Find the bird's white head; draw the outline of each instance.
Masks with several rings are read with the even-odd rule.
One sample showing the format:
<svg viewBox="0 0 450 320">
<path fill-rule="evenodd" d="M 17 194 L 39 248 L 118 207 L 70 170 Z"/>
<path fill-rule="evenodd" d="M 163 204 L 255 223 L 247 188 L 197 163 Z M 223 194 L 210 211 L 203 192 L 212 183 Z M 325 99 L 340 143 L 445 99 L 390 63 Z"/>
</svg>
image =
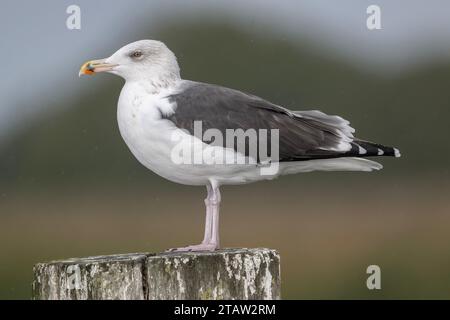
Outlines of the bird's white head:
<svg viewBox="0 0 450 320">
<path fill-rule="evenodd" d="M 133 81 L 148 82 L 155 87 L 164 87 L 169 85 L 180 78 L 180 72 L 176 57 L 173 53 L 164 43 L 154 40 L 141 40 L 129 44 L 121 48 L 108 58 L 89 61 L 83 64 L 78 75 L 91 75 L 102 72 L 108 72 L 122 77 L 127 81 Z"/>
</svg>

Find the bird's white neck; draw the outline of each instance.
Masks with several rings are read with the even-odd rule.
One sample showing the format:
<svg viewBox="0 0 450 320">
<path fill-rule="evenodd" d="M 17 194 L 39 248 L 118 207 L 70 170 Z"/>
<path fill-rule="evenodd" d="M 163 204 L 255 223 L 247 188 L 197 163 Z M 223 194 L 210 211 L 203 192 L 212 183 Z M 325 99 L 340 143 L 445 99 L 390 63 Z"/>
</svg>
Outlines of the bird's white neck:
<svg viewBox="0 0 450 320">
<path fill-rule="evenodd" d="M 150 74 L 146 74 L 146 76 L 141 78 L 136 78 L 126 79 L 126 85 L 138 86 L 143 89 L 150 94 L 156 94 L 164 90 L 174 86 L 181 80 L 180 76 L 179 71 L 176 70 L 171 72 L 167 70 L 156 72 Z"/>
</svg>

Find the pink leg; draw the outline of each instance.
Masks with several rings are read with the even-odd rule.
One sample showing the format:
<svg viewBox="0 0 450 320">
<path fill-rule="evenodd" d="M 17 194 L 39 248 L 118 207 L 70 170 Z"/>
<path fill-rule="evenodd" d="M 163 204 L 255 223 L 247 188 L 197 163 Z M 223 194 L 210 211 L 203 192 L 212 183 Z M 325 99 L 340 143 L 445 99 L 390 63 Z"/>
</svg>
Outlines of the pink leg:
<svg viewBox="0 0 450 320">
<path fill-rule="evenodd" d="M 213 195 L 210 201 L 212 209 L 212 229 L 211 234 L 210 245 L 213 245 L 216 249 L 219 248 L 220 244 L 219 233 L 219 219 L 220 207 L 221 197 L 219 188 L 218 187 L 213 189 Z"/>
<path fill-rule="evenodd" d="M 208 195 L 206 199 L 205 198 L 206 212 L 204 238 L 201 244 L 197 245 L 193 245 L 184 247 L 171 249 L 166 251 L 173 252 L 200 251 L 213 251 L 219 248 L 219 212 L 220 202 L 221 198 L 220 193 L 218 186 L 214 186 L 208 185 L 207 187 Z"/>
<path fill-rule="evenodd" d="M 202 242 L 202 244 L 207 244 L 209 243 L 211 239 L 212 227 L 212 214 L 211 199 L 210 201 L 212 191 L 212 187 L 209 185 L 207 185 L 207 197 L 205 200 L 206 214 L 205 223 L 204 238 Z"/>
</svg>

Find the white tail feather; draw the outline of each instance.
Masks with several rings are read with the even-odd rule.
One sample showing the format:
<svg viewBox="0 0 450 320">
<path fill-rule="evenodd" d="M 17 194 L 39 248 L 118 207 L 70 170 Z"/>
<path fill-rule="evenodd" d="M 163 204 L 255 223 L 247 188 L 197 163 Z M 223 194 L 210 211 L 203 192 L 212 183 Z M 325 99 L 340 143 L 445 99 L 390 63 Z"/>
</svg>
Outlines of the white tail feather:
<svg viewBox="0 0 450 320">
<path fill-rule="evenodd" d="M 280 170 L 281 174 L 292 174 L 305 172 L 318 171 L 369 171 L 378 170 L 382 169 L 382 165 L 376 162 L 362 158 L 333 158 L 331 159 L 322 159 L 303 161 L 299 161 L 286 163 L 281 163 Z"/>
</svg>

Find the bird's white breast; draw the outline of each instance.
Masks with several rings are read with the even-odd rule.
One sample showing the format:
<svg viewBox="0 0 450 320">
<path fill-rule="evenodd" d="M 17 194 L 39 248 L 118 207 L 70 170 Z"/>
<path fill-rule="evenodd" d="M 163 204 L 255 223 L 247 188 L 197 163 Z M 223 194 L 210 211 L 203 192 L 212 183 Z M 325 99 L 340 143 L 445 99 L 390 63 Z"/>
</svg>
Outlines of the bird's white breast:
<svg viewBox="0 0 450 320">
<path fill-rule="evenodd" d="M 144 166 L 161 176 L 171 181 L 183 184 L 194 185 L 206 185 L 211 178 L 222 184 L 236 184 L 254 181 L 262 178 L 255 166 L 221 165 L 182 163 L 173 160 L 173 153 L 181 144 L 183 149 L 198 150 L 198 144 L 204 145 L 200 148 L 207 146 L 202 141 L 179 129 L 169 119 L 164 119 L 163 115 L 169 115 L 176 111 L 177 105 L 166 97 L 177 92 L 177 86 L 154 93 L 149 92 L 138 83 L 126 83 L 121 92 L 118 104 L 118 112 L 117 112 L 119 128 L 122 137 L 133 154 Z M 234 159 L 234 151 L 228 149 L 224 152 L 230 153 Z M 205 161 L 211 163 L 215 161 Z"/>
<path fill-rule="evenodd" d="M 208 176 L 200 173 L 205 172 L 200 168 L 196 168 L 191 165 L 177 163 L 173 161 L 172 152 L 175 146 L 180 141 L 175 141 L 174 137 L 179 136 L 180 132 L 171 121 L 163 118 L 162 115 L 171 115 L 176 107 L 175 103 L 170 101 L 167 97 L 176 92 L 175 88 L 162 90 L 157 93 L 150 93 L 143 87 L 137 83 L 126 83 L 121 92 L 118 104 L 118 109 L 117 113 L 119 129 L 122 137 L 133 154 L 144 166 L 163 177 L 169 180 L 179 183 L 193 185 L 205 185 L 208 181 Z M 180 133 L 187 139 L 189 136 L 185 133 Z"/>
</svg>

